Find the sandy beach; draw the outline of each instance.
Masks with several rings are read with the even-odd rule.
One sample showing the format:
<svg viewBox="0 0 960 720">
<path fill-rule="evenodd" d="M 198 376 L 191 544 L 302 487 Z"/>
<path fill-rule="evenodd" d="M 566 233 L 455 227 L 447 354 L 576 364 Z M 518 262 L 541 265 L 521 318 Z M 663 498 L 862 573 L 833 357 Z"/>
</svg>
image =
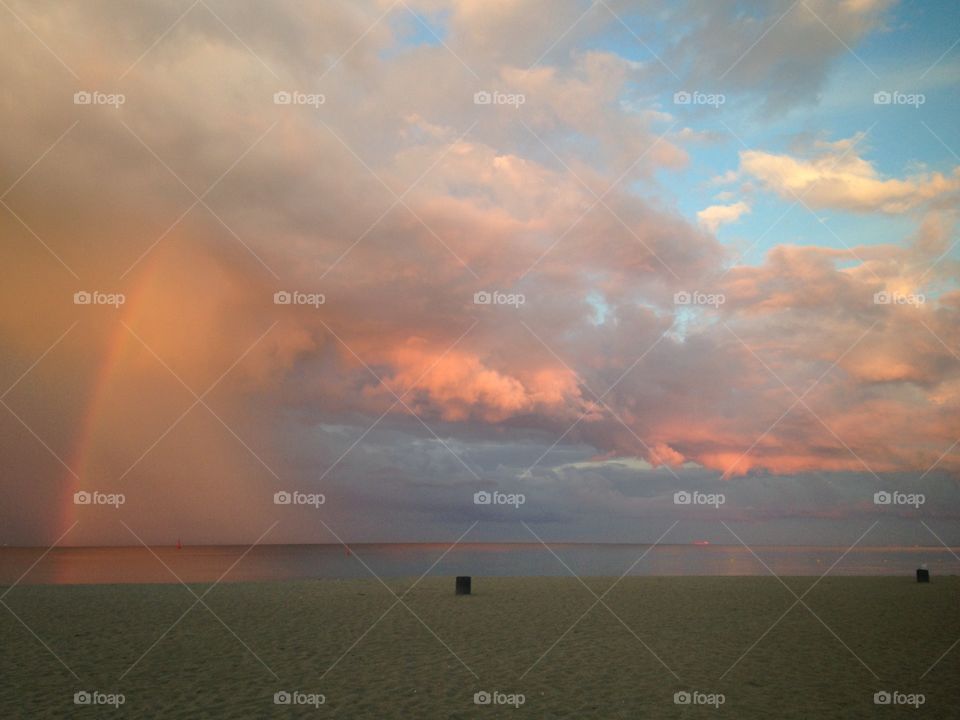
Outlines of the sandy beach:
<svg viewBox="0 0 960 720">
<path fill-rule="evenodd" d="M 960 577 L 937 577 L 927 586 L 908 578 L 824 578 L 806 595 L 816 578 L 785 578 L 785 584 L 804 600 L 802 605 L 775 577 L 630 577 L 604 596 L 614 578 L 552 578 L 474 578 L 471 597 L 455 597 L 452 578 L 426 578 L 404 597 L 413 580 L 385 582 L 402 603 L 378 580 L 241 583 L 191 586 L 201 603 L 182 585 L 15 586 L 4 600 L 12 612 L 0 612 L 0 629 L 4 644 L 0 715 L 11 718 L 101 717 L 110 713 L 139 718 L 257 717 L 460 718 L 484 716 L 546 718 L 666 718 L 724 716 L 743 718 L 862 718 L 913 713 L 921 693 L 923 717 L 952 718 L 960 699 L 960 650 L 944 654 L 960 636 Z M 74 693 L 87 691 L 98 703 L 124 696 L 121 706 L 75 706 Z M 891 706 L 877 707 L 874 694 L 891 692 Z M 275 704 L 275 693 L 288 692 L 292 704 Z"/>
</svg>

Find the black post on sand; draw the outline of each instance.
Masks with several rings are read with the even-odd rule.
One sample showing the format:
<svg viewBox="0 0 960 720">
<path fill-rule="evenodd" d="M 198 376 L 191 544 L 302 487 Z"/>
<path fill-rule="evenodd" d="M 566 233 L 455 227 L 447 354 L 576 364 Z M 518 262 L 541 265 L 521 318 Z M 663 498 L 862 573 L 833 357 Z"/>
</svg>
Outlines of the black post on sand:
<svg viewBox="0 0 960 720">
<path fill-rule="evenodd" d="M 471 576 L 456 576 L 456 595 L 471 595 Z"/>
<path fill-rule="evenodd" d="M 916 578 L 918 583 L 930 583 L 930 578 L 929 571 L 926 567 L 921 567 L 916 570 Z"/>
</svg>

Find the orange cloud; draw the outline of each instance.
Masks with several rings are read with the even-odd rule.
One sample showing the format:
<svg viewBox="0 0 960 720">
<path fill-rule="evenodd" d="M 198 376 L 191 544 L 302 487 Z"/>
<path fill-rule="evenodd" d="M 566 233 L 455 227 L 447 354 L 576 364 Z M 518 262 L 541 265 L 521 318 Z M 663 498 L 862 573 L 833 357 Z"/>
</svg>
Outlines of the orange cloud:
<svg viewBox="0 0 960 720">
<path fill-rule="evenodd" d="M 409 388 L 415 399 L 411 405 L 422 410 L 428 410 L 449 421 L 462 421 L 478 419 L 488 422 L 499 422 L 522 414 L 533 413 L 568 415 L 583 403 L 575 377 L 568 369 L 542 368 L 531 371 L 523 371 L 517 376 L 505 374 L 486 365 L 477 355 L 456 350 L 445 353 L 428 348 L 422 340 L 413 339 L 387 354 L 394 369 L 387 383 L 398 395 Z"/>
</svg>

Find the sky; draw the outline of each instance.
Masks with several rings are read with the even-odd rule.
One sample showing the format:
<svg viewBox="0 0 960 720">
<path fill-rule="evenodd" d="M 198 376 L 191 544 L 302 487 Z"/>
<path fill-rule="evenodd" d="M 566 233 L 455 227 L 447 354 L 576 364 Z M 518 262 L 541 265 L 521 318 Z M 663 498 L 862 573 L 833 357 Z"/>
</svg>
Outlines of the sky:
<svg viewBox="0 0 960 720">
<path fill-rule="evenodd" d="M 1 544 L 35 546 L 192 543 L 436 541 L 536 540 L 626 542 L 710 542 L 840 546 L 960 544 L 960 304 L 957 200 L 960 193 L 960 7 L 951 2 L 899 3 L 888 0 L 657 3 L 610 0 L 478 0 L 59 2 L 6 0 L 0 3 L 0 339 Z"/>
</svg>

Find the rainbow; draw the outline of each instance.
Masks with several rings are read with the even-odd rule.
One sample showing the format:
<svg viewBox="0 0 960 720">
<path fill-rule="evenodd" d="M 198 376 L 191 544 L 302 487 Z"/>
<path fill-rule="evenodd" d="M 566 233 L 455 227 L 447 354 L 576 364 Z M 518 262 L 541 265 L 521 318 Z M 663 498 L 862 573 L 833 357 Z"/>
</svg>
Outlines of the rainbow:
<svg viewBox="0 0 960 720">
<path fill-rule="evenodd" d="M 59 513 L 59 534 L 64 532 L 77 520 L 77 507 L 73 501 L 74 493 L 81 489 L 91 489 L 98 485 L 90 475 L 90 463 L 96 444 L 97 431 L 101 426 L 104 403 L 109 394 L 111 382 L 122 362 L 141 347 L 124 325 L 135 327 L 144 307 L 144 299 L 148 294 L 155 276 L 157 261 L 155 257 L 149 264 L 133 292 L 128 294 L 107 345 L 89 394 L 86 406 L 73 441 L 67 464 L 73 472 L 66 472 L 64 490 Z"/>
</svg>

